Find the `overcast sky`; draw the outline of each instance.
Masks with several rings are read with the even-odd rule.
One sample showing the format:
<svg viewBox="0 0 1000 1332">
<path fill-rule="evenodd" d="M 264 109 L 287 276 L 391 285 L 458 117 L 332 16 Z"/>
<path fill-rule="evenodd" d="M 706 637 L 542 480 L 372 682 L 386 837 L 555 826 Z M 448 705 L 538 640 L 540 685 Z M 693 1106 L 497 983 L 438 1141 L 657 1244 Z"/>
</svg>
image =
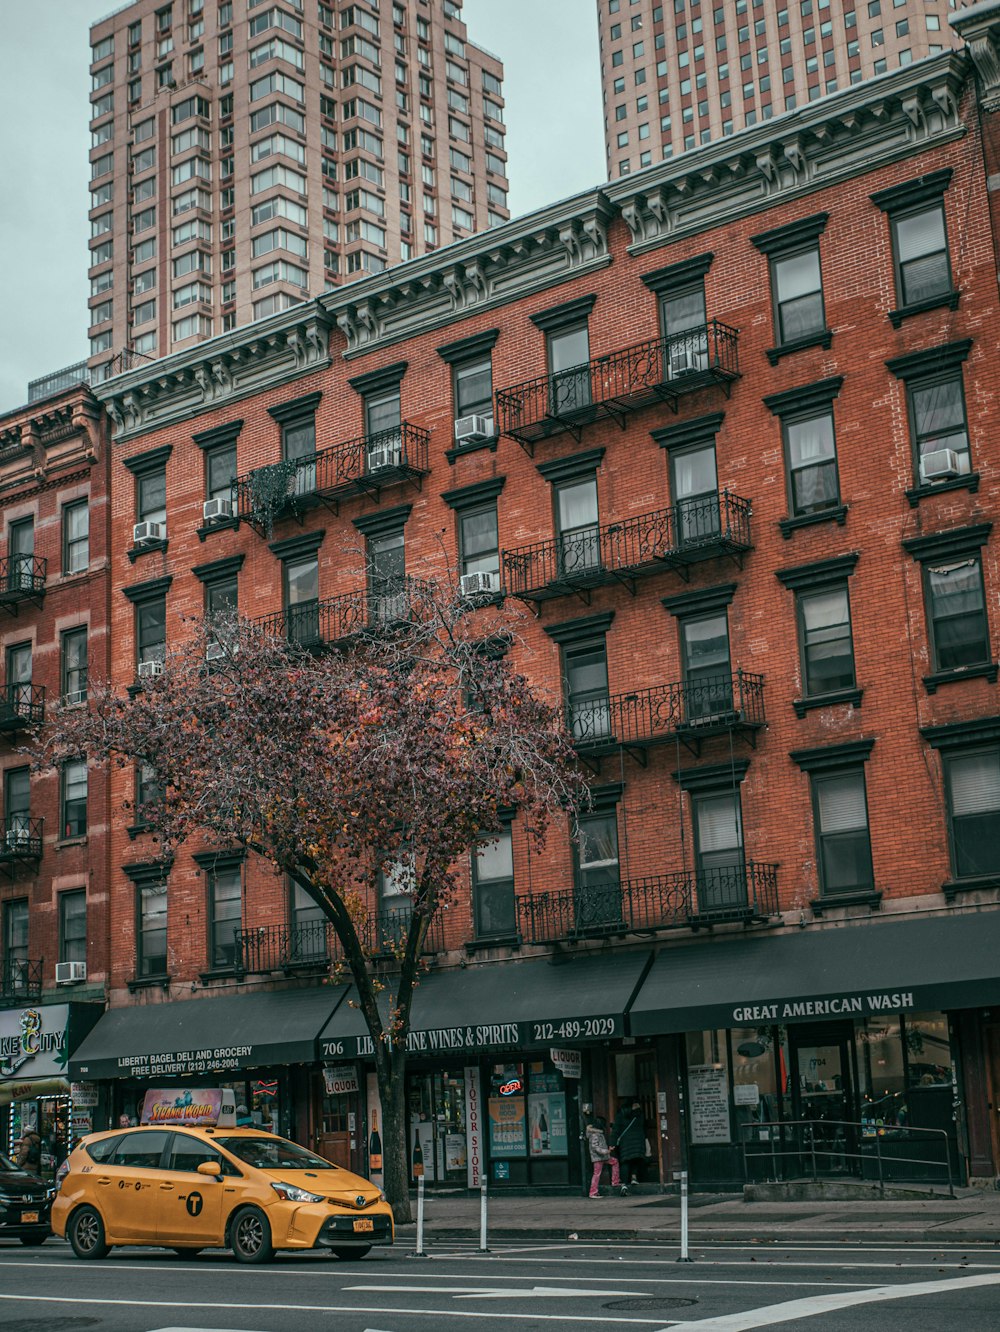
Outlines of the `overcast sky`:
<svg viewBox="0 0 1000 1332">
<path fill-rule="evenodd" d="M 28 381 L 86 358 L 89 47 L 89 25 L 115 8 L 114 0 L 2 0 L 5 42 L 0 83 L 0 123 L 5 127 L 0 146 L 0 254 L 4 255 L 0 351 L 0 412 L 26 402 Z M 465 0 L 464 11 L 470 38 L 504 60 L 512 214 L 519 215 L 602 182 L 605 172 L 595 0 Z"/>
</svg>

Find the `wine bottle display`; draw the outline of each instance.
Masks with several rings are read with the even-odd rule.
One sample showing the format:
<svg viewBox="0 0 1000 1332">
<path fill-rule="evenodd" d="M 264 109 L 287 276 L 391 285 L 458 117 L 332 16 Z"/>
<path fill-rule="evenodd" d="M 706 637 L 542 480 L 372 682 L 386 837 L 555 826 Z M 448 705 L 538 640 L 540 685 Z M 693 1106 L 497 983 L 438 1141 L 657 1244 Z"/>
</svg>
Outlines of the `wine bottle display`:
<svg viewBox="0 0 1000 1332">
<path fill-rule="evenodd" d="M 377 1111 L 372 1110 L 371 1119 L 371 1132 L 369 1142 L 369 1169 L 373 1171 L 382 1171 L 382 1145 L 377 1122 Z"/>
</svg>

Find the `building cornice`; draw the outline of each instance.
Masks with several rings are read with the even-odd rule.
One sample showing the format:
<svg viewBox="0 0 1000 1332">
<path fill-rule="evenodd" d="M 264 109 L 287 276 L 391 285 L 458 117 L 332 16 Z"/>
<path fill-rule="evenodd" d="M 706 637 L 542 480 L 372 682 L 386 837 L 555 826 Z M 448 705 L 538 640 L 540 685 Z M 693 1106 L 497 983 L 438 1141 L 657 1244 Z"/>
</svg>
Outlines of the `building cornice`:
<svg viewBox="0 0 1000 1332">
<path fill-rule="evenodd" d="M 950 26 L 961 36 L 969 51 L 979 80 L 981 104 L 984 110 L 992 112 L 1000 108 L 1000 5 L 994 0 L 984 3 L 970 5 L 949 17 Z"/>
<path fill-rule="evenodd" d="M 241 330 L 222 335 L 94 386 L 94 395 L 105 404 L 115 428 L 115 442 L 124 441 L 278 387 L 330 364 L 329 334 L 332 321 L 316 302 L 309 301 Z"/>
<path fill-rule="evenodd" d="M 965 134 L 959 114 L 959 96 L 968 71 L 968 59 L 960 53 L 948 53 L 867 81 L 693 151 L 605 185 L 604 193 L 623 217 L 631 233 L 630 254 L 640 254 L 801 197 Z"/>
<path fill-rule="evenodd" d="M 93 388 L 93 395 L 108 407 L 118 442 L 219 409 L 229 411 L 237 401 L 282 386 L 331 363 L 331 337 L 344 337 L 335 346 L 347 361 L 558 287 L 612 263 L 608 232 L 619 213 L 630 231 L 630 254 L 644 253 L 796 200 L 965 135 L 958 102 L 973 62 L 961 51 L 927 59 L 849 88 L 671 160 L 566 199 L 505 224 L 334 290 L 269 318 L 137 368 Z"/>
</svg>

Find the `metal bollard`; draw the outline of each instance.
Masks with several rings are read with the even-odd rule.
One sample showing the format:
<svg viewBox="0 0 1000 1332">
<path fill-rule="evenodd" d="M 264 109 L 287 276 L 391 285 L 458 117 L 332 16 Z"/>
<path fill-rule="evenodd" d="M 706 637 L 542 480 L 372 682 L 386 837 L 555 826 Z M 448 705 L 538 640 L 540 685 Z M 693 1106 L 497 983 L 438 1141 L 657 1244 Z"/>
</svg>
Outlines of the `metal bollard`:
<svg viewBox="0 0 1000 1332">
<path fill-rule="evenodd" d="M 484 1253 L 489 1252 L 487 1242 L 488 1216 L 487 1183 L 483 1177 L 480 1187 L 480 1242 L 479 1251 Z"/>
<path fill-rule="evenodd" d="M 681 1252 L 677 1262 L 692 1262 L 688 1250 L 688 1173 L 683 1169 L 680 1173 L 681 1193 Z"/>
<path fill-rule="evenodd" d="M 424 1179 L 421 1175 L 417 1181 L 417 1220 L 416 1243 L 414 1257 L 425 1257 L 424 1248 Z"/>
</svg>

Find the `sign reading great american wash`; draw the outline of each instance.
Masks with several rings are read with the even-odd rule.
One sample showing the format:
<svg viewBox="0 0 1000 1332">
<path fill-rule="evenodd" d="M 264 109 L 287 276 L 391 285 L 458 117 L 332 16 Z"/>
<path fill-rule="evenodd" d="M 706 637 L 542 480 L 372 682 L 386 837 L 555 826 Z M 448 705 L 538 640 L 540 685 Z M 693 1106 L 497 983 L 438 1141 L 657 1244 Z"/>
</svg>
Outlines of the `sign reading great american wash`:
<svg viewBox="0 0 1000 1332">
<path fill-rule="evenodd" d="M 64 1076 L 67 1068 L 68 1046 L 69 1005 L 62 1004 L 0 1012 L 0 1081 L 16 1078 L 21 1081 Z"/>
<path fill-rule="evenodd" d="M 847 994 L 825 998 L 788 1000 L 736 1007 L 731 1011 L 734 1025 L 754 1024 L 764 1022 L 787 1021 L 815 1017 L 833 1017 L 890 1013 L 915 1009 L 914 993 L 910 991 L 891 991 Z"/>
</svg>

